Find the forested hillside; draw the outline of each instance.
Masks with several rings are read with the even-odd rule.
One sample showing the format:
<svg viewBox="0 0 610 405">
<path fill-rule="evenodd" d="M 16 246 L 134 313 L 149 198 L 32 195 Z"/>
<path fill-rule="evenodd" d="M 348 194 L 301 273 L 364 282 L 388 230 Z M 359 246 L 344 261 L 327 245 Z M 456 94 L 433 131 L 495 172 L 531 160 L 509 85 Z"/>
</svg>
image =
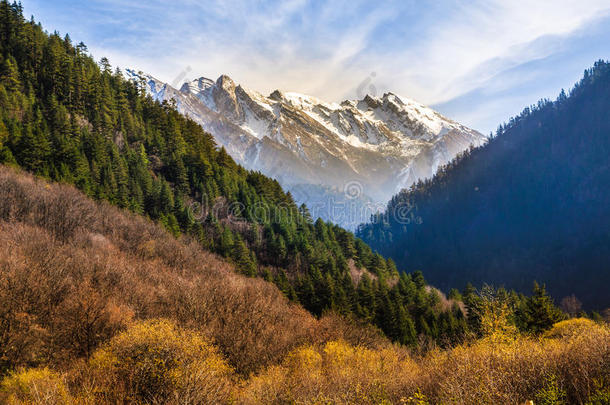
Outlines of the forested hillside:
<svg viewBox="0 0 610 405">
<path fill-rule="evenodd" d="M 389 343 L 375 328 L 330 314 L 317 318 L 288 300 L 272 283 L 238 274 L 225 259 L 201 249 L 200 243 L 189 236 L 176 237 L 144 217 L 115 208 L 105 201 L 95 202 L 70 186 L 50 183 L 20 171 L 0 166 L 0 403 L 15 404 L 205 404 L 407 404 L 420 405 L 440 403 L 482 404 L 521 403 L 533 398 L 539 403 L 605 404 L 610 397 L 609 382 L 610 329 L 587 319 L 573 319 L 554 324 L 558 315 L 542 289 L 514 309 L 514 296 L 487 288 L 480 292 L 466 291 L 471 323 L 480 336 L 448 350 L 422 343 L 414 348 Z M 515 328 L 514 318 L 529 322 L 526 335 Z"/>
<path fill-rule="evenodd" d="M 544 99 L 501 126 L 488 144 L 464 154 L 445 167 L 432 179 L 400 193 L 391 200 L 385 213 L 369 224 L 360 227 L 357 234 L 378 251 L 394 259 L 399 266 L 406 269 L 424 269 L 431 283 L 442 288 L 459 287 L 471 282 L 476 284 L 491 283 L 524 291 L 529 290 L 534 280 L 546 283 L 549 292 L 558 299 L 574 294 L 588 309 L 602 309 L 610 306 L 610 264 L 610 217 L 608 213 L 610 202 L 610 63 L 598 61 L 567 96 L 563 90 L 555 103 Z M 392 213 L 402 205 L 412 206 L 422 224 L 400 224 Z"/>
<path fill-rule="evenodd" d="M 0 9 L 0 163 L 19 167 L 51 180 L 75 185 L 89 196 L 144 215 L 163 224 L 174 236 L 187 235 L 196 239 L 202 247 L 230 259 L 243 274 L 261 276 L 275 283 L 292 300 L 301 304 L 315 315 L 330 311 L 371 321 L 393 339 L 406 344 L 414 344 L 419 334 L 445 344 L 462 340 L 467 328 L 464 314 L 457 302 L 444 301 L 437 292 L 428 288 L 421 273 L 400 274 L 393 262 L 373 253 L 367 245 L 340 227 L 318 220 L 313 222 L 305 206 L 297 207 L 276 181 L 238 166 L 199 125 L 179 114 L 173 106 L 154 102 L 138 84 L 125 79 L 119 70 L 112 71 L 107 59 L 96 63 L 82 43 L 75 45 L 69 37 L 46 33 L 38 23 L 24 20 L 21 6 L 2 0 Z"/>
<path fill-rule="evenodd" d="M 292 303 L 273 285 L 261 279 L 248 278 L 235 272 L 233 266 L 221 257 L 203 250 L 195 239 L 187 236 L 179 240 L 146 218 L 119 209 L 106 202 L 93 201 L 71 186 L 50 184 L 31 175 L 0 166 L 0 374 L 26 366 L 61 366 L 80 358 L 89 358 L 98 347 L 136 320 L 163 318 L 198 331 L 214 341 L 231 367 L 239 373 L 247 374 L 279 360 L 298 345 L 338 338 L 367 345 L 383 344 L 384 338 L 375 328 L 360 326 L 330 314 L 318 320 L 298 305 Z"/>
</svg>

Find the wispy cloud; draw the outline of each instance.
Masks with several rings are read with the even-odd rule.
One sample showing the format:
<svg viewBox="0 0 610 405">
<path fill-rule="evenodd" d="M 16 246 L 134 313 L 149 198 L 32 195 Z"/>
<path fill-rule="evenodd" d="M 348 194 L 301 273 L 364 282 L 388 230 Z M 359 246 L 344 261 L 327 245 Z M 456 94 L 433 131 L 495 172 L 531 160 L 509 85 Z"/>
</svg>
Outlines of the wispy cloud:
<svg viewBox="0 0 610 405">
<path fill-rule="evenodd" d="M 25 11 L 36 14 L 47 28 L 70 32 L 75 39 L 86 41 L 97 57 L 108 56 L 112 62 L 123 67 L 136 67 L 169 82 L 187 66 L 192 68 L 193 75 L 217 76 L 224 72 L 246 86 L 266 93 L 276 88 L 307 93 L 331 101 L 355 97 L 357 85 L 375 71 L 375 86 L 381 91 L 390 90 L 437 106 L 454 118 L 483 130 L 515 113 L 516 103 L 546 95 L 551 89 L 533 85 L 522 87 L 543 72 L 550 76 L 573 64 L 571 59 L 556 67 L 542 63 L 559 55 L 570 58 L 577 54 L 582 58 L 579 72 L 593 62 L 584 58 L 610 58 L 610 48 L 601 41 L 577 42 L 573 38 L 584 38 L 595 28 L 595 34 L 610 43 L 610 28 L 600 29 L 599 21 L 610 20 L 610 5 L 607 0 L 558 0 L 533 2 L 492 0 L 461 1 L 449 0 L 434 2 L 406 1 L 373 2 L 358 0 L 325 2 L 318 0 L 259 1 L 223 0 L 132 1 L 112 0 L 92 0 L 85 2 L 70 0 L 24 0 Z M 575 79 L 573 73 L 564 71 L 566 84 Z M 507 94 L 512 88 L 522 88 L 521 94 Z M 549 87 L 558 81 L 548 81 Z"/>
<path fill-rule="evenodd" d="M 557 50 L 562 36 L 568 35 L 601 15 L 607 15 L 610 5 L 607 1 L 591 1 L 580 3 L 572 1 L 534 2 L 510 1 L 492 1 L 463 3 L 447 19 L 431 27 L 422 41 L 406 51 L 406 59 L 416 61 L 406 73 L 405 78 L 421 84 L 415 91 L 431 103 L 446 101 L 475 88 L 500 72 L 536 58 L 543 58 Z M 540 41 L 543 37 L 555 36 L 560 40 L 554 41 Z"/>
</svg>

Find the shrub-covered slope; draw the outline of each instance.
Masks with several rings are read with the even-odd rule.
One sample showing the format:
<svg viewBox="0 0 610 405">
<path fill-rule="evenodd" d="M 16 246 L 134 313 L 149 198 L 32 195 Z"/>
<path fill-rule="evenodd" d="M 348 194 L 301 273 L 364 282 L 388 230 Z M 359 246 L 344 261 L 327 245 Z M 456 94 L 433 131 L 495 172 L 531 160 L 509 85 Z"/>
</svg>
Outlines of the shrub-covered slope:
<svg viewBox="0 0 610 405">
<path fill-rule="evenodd" d="M 236 273 L 233 265 L 216 255 L 202 250 L 198 242 L 189 237 L 177 239 L 150 220 L 124 212 L 106 203 L 95 203 L 70 186 L 54 185 L 0 166 L 0 373 L 22 366 L 61 366 L 80 358 L 89 358 L 97 347 L 136 319 L 165 318 L 198 331 L 214 341 L 234 369 L 245 374 L 277 360 L 299 344 L 338 337 L 365 344 L 385 341 L 375 330 L 350 323 L 330 315 L 317 320 L 299 306 L 291 303 L 274 285 L 263 280 L 248 278 Z"/>
</svg>

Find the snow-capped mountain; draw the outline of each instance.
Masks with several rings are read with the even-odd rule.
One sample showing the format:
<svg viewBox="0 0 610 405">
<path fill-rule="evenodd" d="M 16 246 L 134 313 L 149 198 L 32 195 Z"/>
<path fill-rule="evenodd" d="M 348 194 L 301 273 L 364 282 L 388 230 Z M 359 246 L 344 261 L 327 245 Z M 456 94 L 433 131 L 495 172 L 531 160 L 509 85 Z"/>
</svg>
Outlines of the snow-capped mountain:
<svg viewBox="0 0 610 405">
<path fill-rule="evenodd" d="M 275 178 L 289 191 L 306 184 L 296 194 L 310 206 L 332 205 L 332 201 L 318 201 L 324 193 L 316 193 L 309 202 L 306 197 L 312 185 L 338 193 L 347 192 L 349 197 L 384 204 L 396 193 L 419 179 L 432 176 L 439 167 L 470 146 L 482 144 L 486 138 L 478 132 L 442 116 L 437 112 L 408 98 L 388 92 L 381 97 L 366 96 L 361 100 L 348 100 L 339 104 L 327 103 L 306 95 L 277 91 L 267 96 L 235 84 L 230 77 L 223 75 L 215 81 L 203 77 L 183 85 L 179 90 L 142 73 L 127 69 L 128 76 L 145 85 L 149 94 L 159 101 L 174 99 L 179 110 L 201 124 L 242 165 Z M 354 225 L 368 218 L 369 212 L 356 219 Z M 332 219 L 332 212 L 325 213 L 323 207 L 320 216 Z M 344 220 L 336 220 L 347 225 Z"/>
</svg>

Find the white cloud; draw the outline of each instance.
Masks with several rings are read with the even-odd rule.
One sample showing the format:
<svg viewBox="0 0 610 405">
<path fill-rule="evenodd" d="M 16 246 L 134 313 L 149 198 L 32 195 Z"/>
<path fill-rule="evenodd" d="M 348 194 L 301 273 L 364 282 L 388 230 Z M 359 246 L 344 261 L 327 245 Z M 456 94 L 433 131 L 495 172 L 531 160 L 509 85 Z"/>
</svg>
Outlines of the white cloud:
<svg viewBox="0 0 610 405">
<path fill-rule="evenodd" d="M 539 47 L 530 46 L 536 41 L 546 36 L 565 36 L 583 26 L 593 19 L 609 13 L 610 5 L 607 1 L 595 1 L 577 2 L 565 0 L 526 2 L 522 1 L 498 1 L 465 4 L 449 18 L 432 26 L 423 41 L 407 50 L 401 57 L 408 69 L 395 71 L 392 76 L 396 81 L 405 83 L 412 90 L 413 96 L 427 103 L 439 103 L 458 96 L 477 87 L 499 73 L 530 60 L 546 57 L 561 45 L 557 42 L 541 43 Z"/>
<path fill-rule="evenodd" d="M 519 77 L 494 82 L 504 72 L 522 64 L 549 56 L 562 50 L 563 39 L 586 27 L 593 21 L 609 14 L 609 0 L 538 0 L 533 2 L 520 0 L 480 0 L 465 2 L 446 1 L 433 3 L 397 1 L 373 3 L 362 0 L 338 0 L 322 4 L 307 0 L 291 0 L 276 2 L 229 0 L 181 0 L 170 2 L 159 0 L 125 2 L 121 0 L 95 0 L 73 3 L 69 10 L 51 6 L 41 0 L 30 0 L 30 5 L 38 2 L 41 13 L 56 13 L 56 21 L 63 21 L 66 28 L 47 26 L 48 29 L 62 28 L 66 31 L 84 33 L 90 48 L 98 58 L 104 54 L 121 67 L 135 67 L 170 82 L 188 66 L 192 68 L 191 78 L 202 75 L 214 78 L 225 72 L 247 87 L 267 93 L 277 88 L 311 94 L 328 101 L 340 101 L 346 97 L 356 97 L 356 87 L 373 72 L 377 72 L 374 85 L 381 91 L 391 90 L 429 104 L 446 102 L 483 86 L 497 89 L 517 84 Z"/>
<path fill-rule="evenodd" d="M 308 3 L 298 0 L 282 3 L 277 7 L 252 7 L 241 1 L 220 2 L 200 7 L 209 13 L 208 22 L 218 17 L 231 23 L 224 27 L 212 23 L 199 38 L 196 25 L 183 27 L 181 35 L 192 34 L 199 39 L 193 43 L 186 38 L 174 45 L 173 58 L 179 57 L 182 65 L 189 65 L 202 74 L 214 76 L 227 72 L 248 86 L 266 92 L 279 88 L 313 94 L 323 99 L 338 101 L 346 95 L 353 95 L 357 85 L 374 70 L 379 79 L 393 91 L 406 94 L 427 103 L 439 103 L 456 97 L 481 85 L 502 71 L 536 58 L 546 57 L 560 46 L 560 41 L 541 42 L 539 47 L 531 44 L 546 36 L 564 36 L 583 26 L 592 19 L 608 12 L 609 2 L 592 0 L 584 3 L 565 0 L 528 2 L 522 1 L 462 2 L 448 15 L 440 16 L 438 21 L 429 21 L 427 30 L 415 40 L 398 48 L 385 47 L 384 54 L 368 48 L 374 38 L 375 30 L 392 17 L 392 7 L 361 4 L 339 4 L 311 14 L 304 10 Z M 291 26 L 294 16 L 302 22 L 302 27 Z M 176 65 L 175 59 L 169 65 Z"/>
</svg>

